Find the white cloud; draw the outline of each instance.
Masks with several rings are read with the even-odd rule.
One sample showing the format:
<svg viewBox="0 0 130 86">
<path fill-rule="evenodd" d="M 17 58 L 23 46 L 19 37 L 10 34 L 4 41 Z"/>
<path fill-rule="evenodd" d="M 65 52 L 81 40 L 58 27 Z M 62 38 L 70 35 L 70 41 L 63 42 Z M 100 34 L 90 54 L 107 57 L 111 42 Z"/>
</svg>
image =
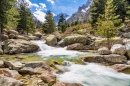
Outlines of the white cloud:
<svg viewBox="0 0 130 86">
<path fill-rule="evenodd" d="M 33 13 L 33 14 L 39 21 L 43 23 L 45 20 L 45 16 L 47 15 L 43 12 L 39 10 Z"/>
<path fill-rule="evenodd" d="M 54 0 L 46 0 L 49 2 L 54 5 L 55 4 Z"/>
<path fill-rule="evenodd" d="M 46 6 L 47 5 L 43 3 L 39 3 L 39 8 L 38 6 L 37 10 L 47 10 Z"/>
</svg>

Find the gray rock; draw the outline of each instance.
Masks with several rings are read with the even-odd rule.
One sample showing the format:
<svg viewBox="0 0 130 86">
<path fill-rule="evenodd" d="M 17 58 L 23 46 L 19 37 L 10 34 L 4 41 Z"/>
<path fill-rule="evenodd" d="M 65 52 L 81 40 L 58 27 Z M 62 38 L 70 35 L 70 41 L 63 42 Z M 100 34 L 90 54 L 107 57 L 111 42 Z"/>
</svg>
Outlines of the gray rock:
<svg viewBox="0 0 130 86">
<path fill-rule="evenodd" d="M 2 74 L 8 77 L 11 77 L 17 79 L 21 77 L 21 75 L 17 72 L 19 71 L 14 70 L 10 70 L 7 68 L 0 68 L 0 74 Z"/>
<path fill-rule="evenodd" d="M 125 62 L 127 62 L 127 58 L 124 56 L 119 55 L 115 54 L 110 54 L 112 55 L 87 55 L 79 57 L 84 61 L 87 62 L 101 63 L 115 64 L 127 63 Z"/>
<path fill-rule="evenodd" d="M 2 41 L 4 41 L 8 39 L 9 39 L 8 35 L 4 34 L 0 35 L 2 36 Z"/>
<path fill-rule="evenodd" d="M 4 41 L 3 45 L 4 43 L 4 53 L 7 54 L 13 54 L 26 53 L 34 52 L 38 50 L 39 48 L 37 45 L 29 41 L 24 40 L 20 39 L 11 39 Z"/>
<path fill-rule="evenodd" d="M 38 32 L 34 33 L 34 36 L 38 37 L 40 39 L 42 37 L 42 33 Z"/>
<path fill-rule="evenodd" d="M 114 55 L 115 54 L 124 55 L 125 54 L 127 50 L 126 50 L 125 46 L 124 46 L 120 44 L 116 44 L 112 46 L 111 51 Z"/>
<path fill-rule="evenodd" d="M 66 37 L 62 40 L 61 41 L 59 44 L 59 46 L 65 46 L 70 45 L 76 43 L 80 43 L 84 45 L 86 45 L 88 40 L 87 37 L 88 36 L 83 35 L 79 35 L 75 34 L 75 35 L 68 36 Z"/>
<path fill-rule="evenodd" d="M 50 35 L 44 40 L 46 40 L 46 44 L 50 45 L 51 46 L 55 46 L 57 43 L 57 39 L 55 35 Z"/>
<path fill-rule="evenodd" d="M 8 65 L 8 69 L 9 68 L 12 70 L 18 70 L 22 68 L 23 66 L 24 68 L 24 64 L 23 64 L 20 62 L 14 62 L 8 61 L 4 61 L 4 63 L 7 67 Z"/>
<path fill-rule="evenodd" d="M 18 35 L 18 32 L 14 30 L 9 30 L 8 33 L 11 34 Z"/>
<path fill-rule="evenodd" d="M 69 45 L 67 46 L 67 50 L 83 50 L 85 48 L 83 44 L 79 43 L 74 43 L 76 44 Z"/>
<path fill-rule="evenodd" d="M 0 86 L 25 86 L 24 83 L 21 82 L 12 78 L 7 77 L 2 75 L 0 75 Z"/>
<path fill-rule="evenodd" d="M 111 54 L 111 52 L 108 48 L 104 47 L 103 48 L 99 48 L 98 51 L 99 54 L 102 55 L 107 55 Z"/>
</svg>

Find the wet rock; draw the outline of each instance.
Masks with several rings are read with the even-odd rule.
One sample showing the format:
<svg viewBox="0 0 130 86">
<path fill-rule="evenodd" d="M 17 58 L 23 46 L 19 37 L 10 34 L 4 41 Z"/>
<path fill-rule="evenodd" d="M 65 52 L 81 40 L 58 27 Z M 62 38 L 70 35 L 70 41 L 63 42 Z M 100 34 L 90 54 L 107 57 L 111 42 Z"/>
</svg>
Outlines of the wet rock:
<svg viewBox="0 0 130 86">
<path fill-rule="evenodd" d="M 50 45 L 51 46 L 55 46 L 57 43 L 57 39 L 55 35 L 50 35 L 44 40 L 46 40 L 46 44 Z"/>
<path fill-rule="evenodd" d="M 83 85 L 76 83 L 68 83 L 58 82 L 53 85 L 54 86 L 83 86 Z"/>
<path fill-rule="evenodd" d="M 0 68 L 0 74 L 3 74 L 4 76 L 11 77 L 17 79 L 21 77 L 21 75 L 17 72 L 19 71 L 14 70 L 10 70 L 7 68 Z"/>
<path fill-rule="evenodd" d="M 2 75 L 0 75 L 0 86 L 25 86 L 24 83 L 21 82 L 12 78 L 7 77 Z"/>
<path fill-rule="evenodd" d="M 4 62 L 2 61 L 0 61 L 0 68 L 4 66 Z"/>
<path fill-rule="evenodd" d="M 39 47 L 35 44 L 29 41 L 24 40 L 20 39 L 11 39 L 4 41 L 3 45 L 4 43 L 4 53 L 7 54 L 15 54 L 24 53 L 28 53 L 38 51 Z"/>
<path fill-rule="evenodd" d="M 88 44 L 87 43 L 87 36 L 83 35 L 73 35 L 65 37 L 62 41 L 64 42 L 61 44 L 65 46 L 70 45 L 76 43 L 80 43 L 84 45 Z M 61 45 L 60 42 L 59 45 Z"/>
<path fill-rule="evenodd" d="M 122 64 L 116 64 L 112 66 L 109 67 L 119 72 L 125 72 L 126 71 L 130 73 L 130 65 Z"/>
<path fill-rule="evenodd" d="M 99 48 L 98 51 L 99 54 L 102 55 L 107 55 L 111 54 L 111 52 L 108 48 L 104 47 L 103 48 Z"/>
<path fill-rule="evenodd" d="M 112 46 L 111 51 L 114 55 L 115 54 L 124 55 L 125 54 L 127 50 L 126 50 L 125 46 L 124 46 L 120 44 L 116 44 Z"/>
<path fill-rule="evenodd" d="M 64 73 L 69 71 L 69 69 L 65 66 L 55 65 L 55 66 L 58 70 L 59 73 Z"/>
<path fill-rule="evenodd" d="M 57 39 L 57 41 L 60 41 L 62 39 L 62 35 L 57 31 L 52 34 L 55 35 Z"/>
<path fill-rule="evenodd" d="M 24 68 L 24 64 L 20 63 L 22 62 L 14 62 L 8 61 L 4 61 L 4 63 L 9 69 L 14 70 L 18 70 L 22 68 L 23 66 Z"/>
<path fill-rule="evenodd" d="M 67 46 L 67 50 L 83 50 L 84 49 L 84 45 L 80 43 L 74 43 L 76 44 L 69 45 Z"/>
<path fill-rule="evenodd" d="M 109 55 L 89 55 L 91 56 L 88 55 L 79 57 L 86 62 L 90 62 L 101 63 L 116 64 L 120 63 L 119 64 L 121 63 L 125 63 L 127 60 L 128 59 L 124 56 L 113 54 Z"/>
</svg>

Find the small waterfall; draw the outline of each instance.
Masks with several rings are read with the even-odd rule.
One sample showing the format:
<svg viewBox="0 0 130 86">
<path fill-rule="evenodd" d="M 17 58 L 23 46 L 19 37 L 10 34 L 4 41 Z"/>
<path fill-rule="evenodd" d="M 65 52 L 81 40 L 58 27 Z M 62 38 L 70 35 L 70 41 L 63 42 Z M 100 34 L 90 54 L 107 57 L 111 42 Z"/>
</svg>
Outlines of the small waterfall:
<svg viewBox="0 0 130 86">
<path fill-rule="evenodd" d="M 68 56 L 72 57 L 83 54 L 82 52 L 74 51 L 70 50 L 66 50 L 66 47 L 62 48 L 56 47 L 47 46 L 49 45 L 45 44 L 45 41 L 37 40 L 39 41 L 31 41 L 34 43 L 38 45 L 40 49 L 40 51 L 36 53 L 41 56 L 49 56 L 47 57 L 52 56 Z"/>
<path fill-rule="evenodd" d="M 62 74 L 57 74 L 58 80 L 62 82 L 69 83 L 80 83 L 84 86 L 129 86 L 130 84 L 130 75 L 125 74 L 121 73 L 119 73 L 111 69 L 104 66 L 102 66 L 97 64 L 91 63 L 86 64 L 88 65 L 80 65 L 74 64 L 70 66 L 66 67 L 69 69 L 69 72 L 66 72 Z"/>
</svg>

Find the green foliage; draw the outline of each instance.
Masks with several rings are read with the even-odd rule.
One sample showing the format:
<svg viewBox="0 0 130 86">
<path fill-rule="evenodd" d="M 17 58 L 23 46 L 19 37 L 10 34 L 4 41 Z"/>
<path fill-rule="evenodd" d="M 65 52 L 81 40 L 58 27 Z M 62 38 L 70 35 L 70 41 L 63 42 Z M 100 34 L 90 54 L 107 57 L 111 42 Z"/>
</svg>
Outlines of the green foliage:
<svg viewBox="0 0 130 86">
<path fill-rule="evenodd" d="M 48 11 L 46 14 L 45 20 L 46 18 L 46 20 L 42 27 L 43 27 L 43 32 L 48 33 L 53 33 L 56 27 L 55 20 L 54 22 L 53 13 L 52 15 L 51 11 Z"/>
<path fill-rule="evenodd" d="M 24 33 L 26 30 L 27 34 L 31 31 L 34 31 L 34 22 L 33 17 L 30 10 L 27 6 L 27 4 L 25 0 L 21 0 L 23 1 L 19 4 L 19 9 L 18 9 L 20 17 L 19 15 L 20 20 L 19 18 L 18 23 L 17 29 L 18 31 Z"/>
<path fill-rule="evenodd" d="M 8 19 L 7 15 L 9 10 L 11 9 L 14 4 L 15 0 L 0 0 L 0 42 L 1 40 L 1 34 L 3 33 L 3 29 L 7 23 L 7 19 Z"/>
<path fill-rule="evenodd" d="M 102 36 L 106 37 L 108 40 L 108 46 L 109 44 L 109 39 L 115 36 L 116 35 L 115 31 L 121 27 L 122 26 L 123 26 L 121 19 L 119 17 L 121 16 L 117 15 L 116 16 L 115 10 L 117 9 L 115 5 L 114 7 L 113 0 L 107 0 L 106 4 L 105 5 L 105 9 L 104 14 L 100 15 L 102 17 L 98 18 L 98 22 L 97 26 L 98 32 L 97 30 L 98 34 L 100 34 Z"/>
<path fill-rule="evenodd" d="M 61 14 L 60 17 L 58 24 L 58 30 L 64 32 L 65 32 L 68 26 L 65 19 L 63 14 Z"/>
<path fill-rule="evenodd" d="M 19 22 L 17 22 L 19 18 L 18 19 L 19 13 L 16 7 L 15 6 L 11 6 L 13 7 L 6 13 L 8 14 L 7 17 L 7 21 L 6 28 L 8 29 L 12 28 L 16 28 L 18 23 Z"/>
</svg>

